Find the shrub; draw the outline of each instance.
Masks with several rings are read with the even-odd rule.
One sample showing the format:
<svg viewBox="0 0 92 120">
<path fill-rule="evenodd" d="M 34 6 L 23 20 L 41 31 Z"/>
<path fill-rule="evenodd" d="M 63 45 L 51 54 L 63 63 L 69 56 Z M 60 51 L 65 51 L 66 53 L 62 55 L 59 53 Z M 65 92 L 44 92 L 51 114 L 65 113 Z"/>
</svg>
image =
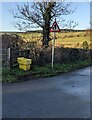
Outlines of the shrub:
<svg viewBox="0 0 92 120">
<path fill-rule="evenodd" d="M 71 51 L 69 53 L 69 60 L 70 62 L 74 62 L 78 60 L 79 60 L 79 50 L 77 49 L 71 49 Z"/>
<path fill-rule="evenodd" d="M 78 60 L 85 60 L 91 58 L 92 58 L 91 56 L 90 58 L 90 52 L 91 51 L 82 49 L 68 48 L 62 48 L 56 47 L 55 50 L 54 59 L 54 63 L 58 63 L 62 64 L 65 63 L 76 62 Z M 51 56 L 52 51 L 51 47 L 45 48 L 41 47 L 43 48 L 36 48 L 36 55 L 35 53 L 33 57 L 32 55 L 33 63 L 35 65 L 45 66 L 47 64 L 51 64 L 51 58 L 52 54 Z M 32 54 L 31 52 L 33 51 L 29 52 Z M 37 59 L 34 59 L 35 58 Z"/>
<path fill-rule="evenodd" d="M 82 45 L 83 49 L 88 49 L 89 47 L 88 42 L 86 41 L 84 41 Z"/>
</svg>

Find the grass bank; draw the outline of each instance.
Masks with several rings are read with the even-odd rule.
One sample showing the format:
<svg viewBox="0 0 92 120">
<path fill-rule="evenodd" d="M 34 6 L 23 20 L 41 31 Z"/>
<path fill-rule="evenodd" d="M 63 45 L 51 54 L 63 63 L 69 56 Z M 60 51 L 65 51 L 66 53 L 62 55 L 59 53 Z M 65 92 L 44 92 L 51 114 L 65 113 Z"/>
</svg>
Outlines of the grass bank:
<svg viewBox="0 0 92 120">
<path fill-rule="evenodd" d="M 19 67 L 13 68 L 10 70 L 7 68 L 3 68 L 2 71 L 2 82 L 20 82 L 33 79 L 52 76 L 59 74 L 68 72 L 81 68 L 85 67 L 90 66 L 92 65 L 92 60 L 86 60 L 84 61 L 78 61 L 74 63 L 60 64 L 54 64 L 54 68 L 53 71 L 50 64 L 49 64 L 43 67 L 37 66 L 32 66 L 32 68 L 28 71 L 24 71 L 18 68 Z"/>
</svg>

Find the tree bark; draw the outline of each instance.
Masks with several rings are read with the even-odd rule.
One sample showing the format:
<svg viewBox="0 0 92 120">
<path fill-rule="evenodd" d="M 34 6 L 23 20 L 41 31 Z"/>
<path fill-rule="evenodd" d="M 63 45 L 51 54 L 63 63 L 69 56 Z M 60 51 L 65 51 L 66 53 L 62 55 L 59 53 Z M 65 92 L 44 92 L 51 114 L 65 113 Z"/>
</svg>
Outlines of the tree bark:
<svg viewBox="0 0 92 120">
<path fill-rule="evenodd" d="M 49 27 L 48 29 L 46 28 L 43 29 L 43 34 L 42 45 L 46 47 L 50 46 L 49 45 L 50 38 L 49 37 L 50 32 L 49 31 Z"/>
<path fill-rule="evenodd" d="M 50 18 L 51 20 L 50 16 L 51 17 L 50 13 L 46 13 L 47 17 L 46 16 L 44 20 L 45 22 L 43 29 L 43 34 L 42 45 L 46 47 L 50 46 L 49 45 L 50 37 Z"/>
</svg>

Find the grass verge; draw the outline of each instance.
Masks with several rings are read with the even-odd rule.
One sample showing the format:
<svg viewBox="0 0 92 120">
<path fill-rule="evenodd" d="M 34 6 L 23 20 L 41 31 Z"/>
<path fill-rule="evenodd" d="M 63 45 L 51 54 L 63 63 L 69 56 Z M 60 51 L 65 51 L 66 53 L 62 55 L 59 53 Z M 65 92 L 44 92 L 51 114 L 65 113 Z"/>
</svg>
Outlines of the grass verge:
<svg viewBox="0 0 92 120">
<path fill-rule="evenodd" d="M 18 82 L 25 81 L 31 79 L 45 77 L 53 76 L 58 74 L 63 73 L 69 72 L 77 69 L 85 67 L 90 66 L 92 65 L 92 60 L 87 60 L 83 61 L 78 61 L 74 63 L 60 64 L 54 64 L 54 67 L 53 71 L 50 64 L 49 64 L 43 67 L 37 66 L 33 66 L 33 68 L 27 71 L 22 70 L 17 67 L 16 68 L 12 68 L 10 71 L 8 68 L 3 68 L 2 71 L 2 82 Z"/>
</svg>

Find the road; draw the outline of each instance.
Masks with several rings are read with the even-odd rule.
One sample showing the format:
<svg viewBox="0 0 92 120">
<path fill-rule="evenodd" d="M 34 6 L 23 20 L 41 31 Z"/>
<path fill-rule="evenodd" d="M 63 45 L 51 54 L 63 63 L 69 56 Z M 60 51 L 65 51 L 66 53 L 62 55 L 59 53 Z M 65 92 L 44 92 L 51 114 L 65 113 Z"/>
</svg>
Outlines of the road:
<svg viewBox="0 0 92 120">
<path fill-rule="evenodd" d="M 90 69 L 92 67 L 85 67 L 87 68 L 80 69 L 72 72 L 66 73 L 52 77 L 38 79 L 34 80 L 30 80 L 25 82 L 19 83 L 13 83 L 3 84 L 3 112 L 3 118 L 86 118 L 90 117 L 90 80 L 91 76 Z"/>
</svg>

